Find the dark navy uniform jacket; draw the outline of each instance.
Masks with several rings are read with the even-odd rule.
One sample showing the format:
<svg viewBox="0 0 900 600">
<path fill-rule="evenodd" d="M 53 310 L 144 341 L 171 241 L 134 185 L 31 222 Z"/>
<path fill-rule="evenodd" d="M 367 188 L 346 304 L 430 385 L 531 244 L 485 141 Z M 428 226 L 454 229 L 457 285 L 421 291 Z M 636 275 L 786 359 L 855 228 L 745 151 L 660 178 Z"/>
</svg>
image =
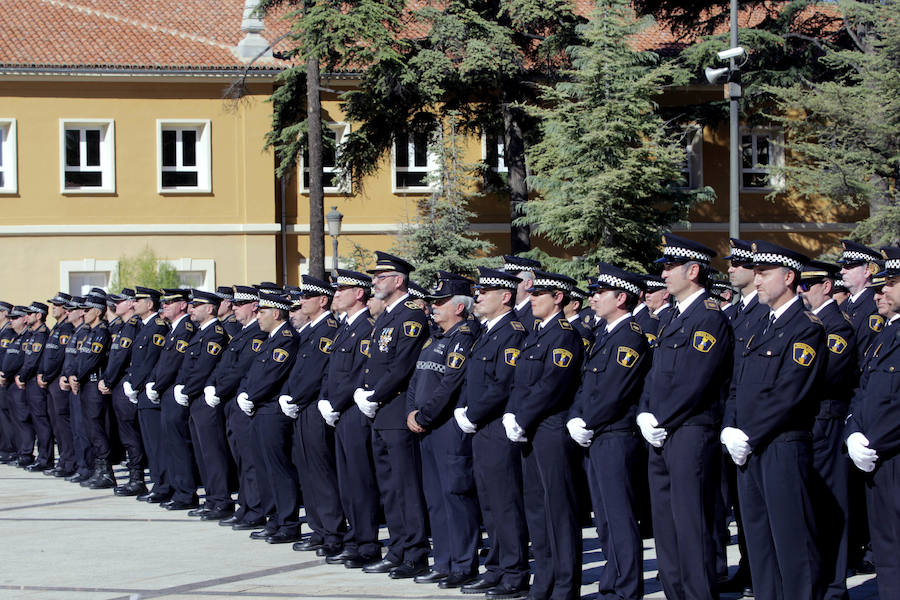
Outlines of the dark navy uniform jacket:
<svg viewBox="0 0 900 600">
<path fill-rule="evenodd" d="M 45 381 L 49 383 L 55 380 L 60 376 L 65 356 L 65 349 L 74 330 L 73 325 L 67 321 L 56 323 L 50 332 L 41 355 L 41 359 L 38 371 L 43 377 Z"/>
<path fill-rule="evenodd" d="M 184 386 L 182 393 L 187 396 L 191 401 L 196 399 L 202 394 L 208 378 L 215 368 L 222 356 L 224 350 L 228 343 L 228 335 L 218 320 L 214 320 L 202 329 L 194 323 L 196 333 L 192 336 L 186 347 L 175 383 Z"/>
<path fill-rule="evenodd" d="M 406 429 L 406 391 L 416 365 L 416 361 L 421 349 L 429 335 L 429 327 L 425 312 L 408 298 L 399 302 L 390 312 L 386 310 L 377 318 L 371 334 L 369 349 L 370 356 L 363 370 L 361 384 L 362 389 L 376 391 L 368 400 L 381 405 L 374 419 L 374 429 Z"/>
<path fill-rule="evenodd" d="M 29 332 L 26 330 L 11 339 L 7 344 L 0 369 L 7 382 L 7 386 L 11 385 L 15 385 L 14 378 L 22 368 L 24 361 L 24 353 L 22 348 L 23 344 L 27 341 Z M 10 331 L 14 331 L 10 325 Z"/>
<path fill-rule="evenodd" d="M 451 418 L 459 400 L 460 391 L 465 377 L 467 358 L 477 335 L 469 321 L 463 320 L 450 328 L 447 332 L 434 335 L 426 342 L 419 355 L 406 395 L 406 410 L 408 414 L 418 409 L 415 419 L 418 424 L 426 429 L 434 429 L 442 425 Z"/>
<path fill-rule="evenodd" d="M 636 412 L 646 374 L 651 365 L 649 344 L 640 327 L 633 318 L 629 317 L 616 325 L 610 333 L 601 332 L 585 356 L 582 371 L 582 379 L 568 418 L 580 417 L 586 422 L 585 428 L 594 431 L 595 435 L 613 431 L 630 431 L 635 429 Z"/>
<path fill-rule="evenodd" d="M 733 349 L 731 327 L 715 300 L 702 293 L 679 317 L 674 317 L 674 309 L 669 311 L 662 317 L 653 354 L 653 363 L 644 385 L 639 412 L 649 412 L 655 416 L 661 428 L 676 428 L 682 425 L 718 425 L 721 421 L 733 367 Z"/>
<path fill-rule="evenodd" d="M 895 321 L 883 329 L 877 340 L 865 368 L 864 383 L 855 394 L 845 428 L 844 438 L 855 432 L 862 432 L 869 441 L 869 447 L 878 453 L 879 463 L 900 452 L 900 322 Z"/>
<path fill-rule="evenodd" d="M 321 384 L 320 397 L 329 401 L 334 411 L 341 413 L 354 405 L 353 394 L 359 383 L 360 378 L 370 353 L 371 333 L 375 321 L 366 308 L 354 319 L 353 324 L 341 323 L 332 345 L 332 350 L 327 370 Z"/>
<path fill-rule="evenodd" d="M 84 340 L 90 332 L 90 329 L 83 323 L 75 328 L 65 348 L 65 355 L 61 373 L 62 376 L 67 377 L 74 375 L 78 356 Z"/>
<path fill-rule="evenodd" d="M 153 372 L 146 381 L 155 383 L 154 388 L 161 396 L 170 387 L 176 383 L 176 379 L 182 364 L 188 345 L 195 334 L 196 328 L 188 316 L 184 315 L 175 327 L 167 334 L 163 348 L 155 365 Z M 144 394 L 140 394 L 142 399 Z"/>
<path fill-rule="evenodd" d="M 38 329 L 30 331 L 29 341 L 23 345 L 23 351 L 25 356 L 22 368 L 19 373 L 21 381 L 26 382 L 36 377 L 40 364 L 41 355 L 45 347 L 46 342 L 49 336 L 49 329 L 45 324 L 41 324 Z"/>
<path fill-rule="evenodd" d="M 167 321 L 155 314 L 145 325 L 141 319 L 139 328 L 132 343 L 131 360 L 125 378 L 135 390 L 139 391 L 139 407 L 157 406 L 147 400 L 143 391 L 147 382 L 151 381 L 151 377 L 161 353 L 165 345 L 169 329 Z"/>
<path fill-rule="evenodd" d="M 232 337 L 221 358 L 205 384 L 216 387 L 216 395 L 221 399 L 225 400 L 236 396 L 238 387 L 243 377 L 248 371 L 256 355 L 261 349 L 268 334 L 260 329 L 258 322 L 255 321 L 243 328 Z"/>
<path fill-rule="evenodd" d="M 645 304 L 644 308 L 634 315 L 633 318 L 649 341 L 655 340 L 659 327 L 660 321 L 658 316 L 653 314 Z"/>
<path fill-rule="evenodd" d="M 825 343 L 828 351 L 823 353 L 824 366 L 821 381 L 821 388 L 817 395 L 821 399 L 828 402 L 823 402 L 819 413 L 821 417 L 844 418 L 849 407 L 849 403 L 858 384 L 858 373 L 856 343 L 852 323 L 848 316 L 839 309 L 837 303 L 832 301 L 821 308 L 817 315 L 822 322 L 825 332 Z"/>
<path fill-rule="evenodd" d="M 467 407 L 466 416 L 474 424 L 480 428 L 501 417 L 506 411 L 515 372 L 515 367 L 527 334 L 525 326 L 515 318 L 515 311 L 508 311 L 490 330 L 481 334 L 475 342 L 471 350 L 459 405 Z"/>
<path fill-rule="evenodd" d="M 329 359 L 332 353 L 333 342 L 338 330 L 338 322 L 330 312 L 316 323 L 308 325 L 295 334 L 298 339 L 297 354 L 290 374 L 284 385 L 281 393 L 292 396 L 291 403 L 299 406 L 301 410 L 319 400 L 323 376 L 328 368 Z"/>
<path fill-rule="evenodd" d="M 219 321 L 225 330 L 230 340 L 243 330 L 243 327 L 234 314 L 233 313 Z"/>
<path fill-rule="evenodd" d="M 237 395 L 247 393 L 248 399 L 254 403 L 257 410 L 269 413 L 282 412 L 277 400 L 284 383 L 291 372 L 297 354 L 298 336 L 286 321 L 273 335 L 268 334 L 259 350 L 254 356 L 253 361 L 238 387 Z"/>
<path fill-rule="evenodd" d="M 769 311 L 768 306 L 760 303 L 758 299 L 758 294 L 754 294 L 752 298 L 741 311 L 739 302 L 733 305 L 723 312 L 727 317 L 733 332 L 736 355 L 736 360 L 738 359 L 742 349 L 745 347 L 747 342 L 754 331 L 758 322 L 768 317 Z"/>
<path fill-rule="evenodd" d="M 818 317 L 805 310 L 802 302 L 799 298 L 770 326 L 767 318 L 759 323 L 743 351 L 733 384 L 728 413 L 724 425 L 739 428 L 747 435 L 750 448 L 758 448 L 785 432 L 811 432 L 814 419 L 819 407 L 816 392 L 824 365 L 823 354 L 826 350 L 824 330 Z"/>
<path fill-rule="evenodd" d="M 585 352 L 592 345 L 595 339 L 595 333 L 592 327 L 593 319 L 580 317 L 571 321 L 570 322 L 577 333 L 581 336 Z"/>
<path fill-rule="evenodd" d="M 534 317 L 532 310 L 530 301 L 520 309 L 515 309 L 516 317 L 526 328 L 527 331 L 531 331 L 537 328 L 540 324 L 541 320 Z"/>
<path fill-rule="evenodd" d="M 530 437 L 535 428 L 547 417 L 564 414 L 569 410 L 579 383 L 579 371 L 583 356 L 583 341 L 560 311 L 545 327 L 532 330 L 526 339 L 516 362 L 514 382 L 507 411 L 515 415 L 517 424 L 526 431 L 526 437 Z"/>
<path fill-rule="evenodd" d="M 96 382 L 102 379 L 103 371 L 106 365 L 107 357 L 111 340 L 111 336 L 106 322 L 101 320 L 95 325 L 89 328 L 85 326 L 86 334 L 82 342 L 75 360 L 74 374 L 79 383 Z"/>
<path fill-rule="evenodd" d="M 111 389 L 117 385 L 124 376 L 130 362 L 134 341 L 141 324 L 140 317 L 133 316 L 123 323 L 117 332 L 113 333 L 106 370 L 103 376 L 103 382 Z"/>
<path fill-rule="evenodd" d="M 849 316 L 855 333 L 857 350 L 857 360 L 861 369 L 864 361 L 864 353 L 869 349 L 878 333 L 884 326 L 885 320 L 878 312 L 874 297 L 874 289 L 866 288 L 854 303 L 849 296 L 840 306 L 840 309 Z"/>
</svg>

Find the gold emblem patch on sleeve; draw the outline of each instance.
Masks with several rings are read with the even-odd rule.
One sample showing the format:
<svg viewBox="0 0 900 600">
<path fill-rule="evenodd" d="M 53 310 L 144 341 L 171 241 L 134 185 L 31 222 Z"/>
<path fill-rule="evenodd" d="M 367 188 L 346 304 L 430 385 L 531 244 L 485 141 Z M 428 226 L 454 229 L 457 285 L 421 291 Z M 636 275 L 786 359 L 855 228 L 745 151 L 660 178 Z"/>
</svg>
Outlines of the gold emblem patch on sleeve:
<svg viewBox="0 0 900 600">
<path fill-rule="evenodd" d="M 635 350 L 631 348 L 623 346 L 619 346 L 617 351 L 617 355 L 616 359 L 617 363 L 627 368 L 632 368 L 639 358 L 639 353 Z"/>
<path fill-rule="evenodd" d="M 208 342 L 207 347 L 207 353 L 213 356 L 217 355 L 222 351 L 222 346 L 215 342 Z"/>
<path fill-rule="evenodd" d="M 152 339 L 152 343 L 157 346 L 164 346 L 165 342 L 165 338 L 163 335 L 159 334 L 154 334 Z"/>
<path fill-rule="evenodd" d="M 798 364 L 805 367 L 811 365 L 816 355 L 814 348 L 806 344 L 797 342 L 793 344 L 793 348 L 792 359 Z"/>
<path fill-rule="evenodd" d="M 361 339 L 359 348 L 361 353 L 366 356 L 370 357 L 370 339 Z"/>
<path fill-rule="evenodd" d="M 92 342 L 91 345 L 91 352 L 94 353 L 98 354 L 103 352 L 104 346 L 101 342 Z"/>
<path fill-rule="evenodd" d="M 333 340 L 329 338 L 325 337 L 321 337 L 318 346 L 320 351 L 326 354 L 331 353 Z"/>
<path fill-rule="evenodd" d="M 415 321 L 407 321 L 403 323 L 403 330 L 405 335 L 413 338 L 418 337 L 422 330 L 422 325 Z"/>
<path fill-rule="evenodd" d="M 273 349 L 273 353 L 272 357 L 274 361 L 280 363 L 284 363 L 287 359 L 289 357 L 289 353 L 285 350 L 280 348 Z"/>
<path fill-rule="evenodd" d="M 183 340 L 178 340 L 176 343 L 175 347 L 176 351 L 181 352 L 179 353 L 184 353 L 188 344 L 188 342 Z"/>
<path fill-rule="evenodd" d="M 504 351 L 504 362 L 511 366 L 515 366 L 518 358 L 520 354 L 520 350 L 516 348 L 506 348 Z"/>
<path fill-rule="evenodd" d="M 555 365 L 562 368 L 568 367 L 571 363 L 574 355 L 568 350 L 560 348 L 557 348 L 552 350 L 552 360 Z"/>
<path fill-rule="evenodd" d="M 835 334 L 829 334 L 827 337 L 827 346 L 830 351 L 836 354 L 840 354 L 847 348 L 847 343 L 845 339 L 839 335 Z"/>
<path fill-rule="evenodd" d="M 263 341 L 259 339 L 253 339 L 251 342 L 251 350 L 254 352 L 259 352 L 263 344 Z"/>
<path fill-rule="evenodd" d="M 447 366 L 453 369 L 460 369 L 467 358 L 463 354 L 456 352 L 452 352 L 448 354 Z"/>
<path fill-rule="evenodd" d="M 707 332 L 703 331 L 696 331 L 694 334 L 692 344 L 693 348 L 701 352 L 705 353 L 710 351 L 717 341 L 716 338 Z"/>
<path fill-rule="evenodd" d="M 884 318 L 880 315 L 875 314 L 868 317 L 868 324 L 869 328 L 876 332 L 879 332 L 883 329 L 885 322 Z"/>
</svg>

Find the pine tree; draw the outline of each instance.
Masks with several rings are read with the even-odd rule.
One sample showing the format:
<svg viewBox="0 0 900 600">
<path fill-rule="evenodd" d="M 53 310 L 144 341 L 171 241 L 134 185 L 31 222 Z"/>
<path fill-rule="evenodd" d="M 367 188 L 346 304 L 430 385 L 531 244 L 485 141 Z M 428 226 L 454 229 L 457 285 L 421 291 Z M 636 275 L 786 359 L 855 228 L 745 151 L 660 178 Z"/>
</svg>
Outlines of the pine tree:
<svg viewBox="0 0 900 600">
<path fill-rule="evenodd" d="M 595 15 L 584 28 L 585 44 L 570 49 L 573 65 L 568 80 L 543 89 L 542 100 L 545 107 L 532 110 L 541 121 L 542 139 L 530 153 L 531 182 L 540 197 L 526 203 L 522 220 L 552 243 L 581 253 L 580 260 L 559 260 L 534 251 L 549 267 L 583 280 L 593 270 L 598 259 L 629 268 L 642 270 L 657 253 L 659 234 L 664 227 L 685 218 L 693 201 L 712 199 L 712 190 L 689 191 L 678 188 L 684 156 L 678 133 L 669 133 L 654 101 L 667 83 L 683 76 L 673 66 L 660 63 L 655 53 L 634 51 L 627 39 L 642 27 L 626 0 L 599 1 Z"/>
</svg>

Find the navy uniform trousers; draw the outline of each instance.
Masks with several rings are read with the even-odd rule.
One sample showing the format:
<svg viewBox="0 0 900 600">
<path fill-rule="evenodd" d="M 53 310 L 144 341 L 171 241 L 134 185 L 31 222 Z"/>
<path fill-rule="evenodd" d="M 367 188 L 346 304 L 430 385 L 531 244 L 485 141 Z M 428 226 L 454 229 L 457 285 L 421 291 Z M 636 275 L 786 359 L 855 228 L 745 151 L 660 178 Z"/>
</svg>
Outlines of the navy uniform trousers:
<svg viewBox="0 0 900 600">
<path fill-rule="evenodd" d="M 94 460 L 110 460 L 110 443 L 105 427 L 106 415 L 109 405 L 109 397 L 100 393 L 97 382 L 88 382 L 81 384 L 78 396 L 80 400 L 83 413 L 86 434 L 93 452 Z"/>
<path fill-rule="evenodd" d="M 224 407 L 221 402 L 214 407 L 210 407 L 202 396 L 191 401 L 189 409 L 190 421 L 190 436 L 193 448 L 200 466 L 205 492 L 205 501 L 208 508 L 223 509 L 232 509 L 233 503 L 230 492 L 229 479 L 230 465 L 228 444 L 225 431 L 226 427 L 224 412 Z"/>
<path fill-rule="evenodd" d="M 255 441 L 260 450 L 271 487 L 275 509 L 265 528 L 272 534 L 296 535 L 300 532 L 299 513 L 300 500 L 298 473 L 292 461 L 294 420 L 282 413 L 278 402 L 271 402 L 257 407 L 252 419 L 252 425 Z"/>
<path fill-rule="evenodd" d="M 76 464 L 78 472 L 84 475 L 88 475 L 92 474 L 94 467 L 94 451 L 87 433 L 87 428 L 83 408 L 83 402 L 80 395 L 69 391 L 69 401 L 70 421 L 74 444 Z"/>
<path fill-rule="evenodd" d="M 130 401 L 124 391 L 122 381 L 113 388 L 111 396 L 112 408 L 116 415 L 116 421 L 120 439 L 126 451 L 127 465 L 129 472 L 135 475 L 139 474 L 142 479 L 146 460 L 143 443 L 141 437 L 138 415 L 138 405 Z"/>
<path fill-rule="evenodd" d="M 8 404 L 7 393 L 7 388 L 0 388 L 0 452 L 5 452 L 13 456 L 17 455 L 17 437 L 11 410 Z"/>
<path fill-rule="evenodd" d="M 516 588 L 526 586 L 529 578 L 528 535 L 525 513 L 523 490 L 523 467 L 521 449 L 508 440 L 500 418 L 492 421 L 474 434 L 472 444 L 475 479 L 485 525 L 490 536 L 491 550 L 485 562 L 486 572 L 483 579 L 494 584 L 503 584 Z"/>
<path fill-rule="evenodd" d="M 70 417 L 69 393 L 60 389 L 58 385 L 58 378 L 48 382 L 48 410 L 52 410 L 55 414 L 54 427 L 54 435 L 56 439 L 59 454 L 58 461 L 58 467 L 65 472 L 76 470 L 75 453 Z"/>
<path fill-rule="evenodd" d="M 298 479 L 303 485 L 303 500 L 308 524 L 313 531 L 313 542 L 322 541 L 328 549 L 337 549 L 342 546 L 345 528 L 344 517 L 339 494 L 335 460 L 335 448 L 334 429 L 327 425 L 314 403 L 302 409 L 295 423 L 295 439 L 296 465 L 298 469 Z"/>
<path fill-rule="evenodd" d="M 421 449 L 423 481 L 423 489 L 428 508 L 433 542 L 434 570 L 442 573 L 468 575 L 475 575 L 478 569 L 477 548 L 480 537 L 480 518 L 473 474 L 472 443 L 471 435 L 461 432 L 454 419 L 450 419 L 421 437 Z"/>
<path fill-rule="evenodd" d="M 52 465 L 54 461 L 54 438 L 48 408 L 48 399 L 47 390 L 38 386 L 36 376 L 27 382 L 24 392 L 37 441 L 37 462 L 46 465 Z"/>
<path fill-rule="evenodd" d="M 172 491 L 167 480 L 166 468 L 164 458 L 164 450 L 162 446 L 161 417 L 161 410 L 158 402 L 154 403 L 148 399 L 144 390 L 139 390 L 138 419 L 143 446 L 145 451 L 150 472 L 150 478 L 154 485 L 152 492 L 171 498 Z"/>
<path fill-rule="evenodd" d="M 371 422 L 354 404 L 342 414 L 335 428 L 335 458 L 338 483 L 343 510 L 350 524 L 343 541 L 344 549 L 374 560 L 380 559 L 381 545 L 378 539 L 379 500 L 378 485 L 374 473 L 374 461 L 371 437 L 372 433 Z"/>
<path fill-rule="evenodd" d="M 262 456 L 255 441 L 251 418 L 242 411 L 233 399 L 223 400 L 227 440 L 237 467 L 239 484 L 238 502 L 240 506 L 235 515 L 239 520 L 248 522 L 261 520 L 274 511 L 274 503 Z"/>
<path fill-rule="evenodd" d="M 164 466 L 172 492 L 171 499 L 177 502 L 192 503 L 197 501 L 197 481 L 195 460 L 189 425 L 190 408 L 177 403 L 174 396 L 174 386 L 171 386 L 161 394 L 161 443 L 165 445 Z"/>
<path fill-rule="evenodd" d="M 876 470 L 866 477 L 866 491 L 872 546 L 876 562 L 877 583 L 879 597 L 883 599 L 900 598 L 900 529 L 900 454 L 876 463 Z"/>
<path fill-rule="evenodd" d="M 843 442 L 844 416 L 825 416 L 828 411 L 821 411 L 815 422 L 813 432 L 811 488 L 810 495 L 815 498 L 816 520 L 820 537 L 819 546 L 822 557 L 822 577 L 827 586 L 825 596 L 826 600 L 849 600 L 846 584 L 848 557 L 849 472 L 852 466 L 846 455 L 840 449 Z M 845 405 L 841 412 L 846 413 Z"/>
<path fill-rule="evenodd" d="M 18 458 L 29 459 L 33 457 L 35 438 L 35 430 L 31 418 L 26 395 L 26 390 L 18 388 L 14 381 L 10 381 L 6 388 L 6 395 L 12 411 L 16 433 L 16 444 Z"/>
</svg>

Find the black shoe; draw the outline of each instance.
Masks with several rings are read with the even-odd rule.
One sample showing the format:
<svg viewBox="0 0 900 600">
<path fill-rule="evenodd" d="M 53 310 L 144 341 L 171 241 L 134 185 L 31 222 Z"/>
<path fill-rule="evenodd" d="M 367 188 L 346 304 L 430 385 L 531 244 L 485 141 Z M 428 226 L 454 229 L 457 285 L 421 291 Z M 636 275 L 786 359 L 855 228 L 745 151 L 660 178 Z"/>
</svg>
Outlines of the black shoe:
<svg viewBox="0 0 900 600">
<path fill-rule="evenodd" d="M 438 583 L 438 587 L 442 589 L 452 589 L 460 587 L 476 580 L 477 574 L 454 573 Z"/>
<path fill-rule="evenodd" d="M 254 531 L 249 534 L 250 539 L 259 540 L 265 540 L 276 533 L 275 531 L 272 531 L 265 529 Z"/>
<path fill-rule="evenodd" d="M 115 478 L 111 471 L 107 473 L 102 473 L 87 486 L 88 488 L 93 490 L 106 489 L 111 489 L 116 487 L 116 483 Z"/>
<path fill-rule="evenodd" d="M 325 559 L 327 564 L 343 564 L 350 559 L 357 559 L 360 557 L 356 552 L 344 549 L 339 552 L 328 554 L 326 554 Z"/>
<path fill-rule="evenodd" d="M 265 519 L 260 519 L 253 521 L 243 521 L 237 522 L 232 525 L 232 529 L 236 531 L 249 530 L 253 530 L 265 527 L 266 523 Z"/>
<path fill-rule="evenodd" d="M 69 470 L 57 468 L 53 474 L 54 477 L 61 478 L 67 478 L 71 477 L 77 473 L 74 469 Z M 44 473 L 47 474 L 47 472 Z"/>
<path fill-rule="evenodd" d="M 201 517 L 205 514 L 210 511 L 206 504 L 201 504 L 198 508 L 188 511 L 187 516 L 192 517 Z"/>
<path fill-rule="evenodd" d="M 497 586 L 499 584 L 495 581 L 489 580 L 482 576 L 469 583 L 462 585 L 460 591 L 464 594 L 483 594 L 488 590 Z"/>
<path fill-rule="evenodd" d="M 230 514 L 232 515 L 223 518 L 218 521 L 219 525 L 225 527 L 230 527 L 237 523 L 241 522 L 241 518 L 234 513 Z"/>
<path fill-rule="evenodd" d="M 511 586 L 507 584 L 501 583 L 496 586 L 486 591 L 486 597 L 495 600 L 503 600 L 524 598 L 528 595 L 529 587 L 527 584 L 520 586 Z"/>
<path fill-rule="evenodd" d="M 745 597 L 750 598 L 754 598 L 755 594 L 752 588 L 753 587 L 747 586 L 742 591 L 742 595 Z"/>
<path fill-rule="evenodd" d="M 718 590 L 721 593 L 741 593 L 745 588 L 750 587 L 750 580 L 747 574 L 738 572 L 734 576 L 719 583 Z"/>
<path fill-rule="evenodd" d="M 197 509 L 200 504 L 196 501 L 187 502 L 171 500 L 161 505 L 167 510 L 174 511 Z"/>
<path fill-rule="evenodd" d="M 229 508 L 212 509 L 208 510 L 205 514 L 200 515 L 201 520 L 206 521 L 220 521 L 229 517 L 234 513 L 233 508 Z"/>
<path fill-rule="evenodd" d="M 148 491 L 143 481 L 138 481 L 132 480 L 123 485 L 114 488 L 114 495 L 122 497 L 146 495 Z"/>
<path fill-rule="evenodd" d="M 415 576 L 423 574 L 427 572 L 429 568 L 426 560 L 418 562 L 404 561 L 401 565 L 394 568 L 389 572 L 389 577 L 393 579 L 403 579 L 414 578 Z"/>
<path fill-rule="evenodd" d="M 85 474 L 77 472 L 70 476 L 65 478 L 65 481 L 76 483 L 80 483 L 87 480 L 91 477 L 91 474 Z"/>
<path fill-rule="evenodd" d="M 379 555 L 368 556 L 361 555 L 349 558 L 344 561 L 345 568 L 352 569 L 364 569 L 366 566 L 373 565 L 381 561 L 381 559 Z"/>
<path fill-rule="evenodd" d="M 293 545 L 292 549 L 296 551 L 311 551 L 318 550 L 323 547 L 324 544 L 315 540 L 312 537 L 297 543 Z"/>
<path fill-rule="evenodd" d="M 28 472 L 42 472 L 47 471 L 53 468 L 51 465 L 36 462 L 23 468 Z"/>
<path fill-rule="evenodd" d="M 23 468 L 27 467 L 34 463 L 34 457 L 20 457 L 11 464 L 16 467 Z"/>
<path fill-rule="evenodd" d="M 429 570 L 426 574 L 418 575 L 413 578 L 415 583 L 420 584 L 436 583 L 440 581 L 448 579 L 448 574 L 439 572 L 434 570 Z"/>
<path fill-rule="evenodd" d="M 386 558 L 367 564 L 362 567 L 362 571 L 365 573 L 388 573 L 393 569 L 399 566 L 399 564 L 387 558 Z M 346 561 L 344 565 L 351 569 L 356 567 L 350 567 Z"/>
<path fill-rule="evenodd" d="M 142 501 L 153 504 L 154 503 L 163 503 L 169 501 L 170 497 L 165 494 L 157 492 L 150 492 L 143 494 L 139 495 L 135 498 L 139 501 Z"/>
<path fill-rule="evenodd" d="M 43 475 L 48 476 L 56 476 L 56 475 L 59 471 L 59 467 L 57 466 L 52 467 L 54 468 L 50 468 L 43 471 Z"/>
<path fill-rule="evenodd" d="M 266 542 L 272 544 L 292 543 L 297 541 L 301 537 L 299 533 L 295 533 L 277 532 L 265 538 Z"/>
</svg>

